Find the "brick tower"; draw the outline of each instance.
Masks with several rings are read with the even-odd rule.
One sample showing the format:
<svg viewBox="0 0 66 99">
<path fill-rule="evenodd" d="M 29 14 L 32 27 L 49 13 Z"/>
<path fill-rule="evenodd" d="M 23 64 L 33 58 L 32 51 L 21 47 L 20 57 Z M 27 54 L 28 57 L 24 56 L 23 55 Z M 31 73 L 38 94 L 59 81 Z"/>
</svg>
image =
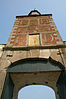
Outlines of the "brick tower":
<svg viewBox="0 0 66 99">
<path fill-rule="evenodd" d="M 66 99 L 66 72 L 65 74 L 66 63 L 65 58 L 66 60 L 66 42 L 63 41 L 52 18 L 52 14 L 42 14 L 36 10 L 32 10 L 28 15 L 24 16 L 16 16 L 16 19 L 10 35 L 10 36 L 6 45 L 0 45 L 1 46 L 0 55 L 0 99 L 18 99 L 18 91 L 22 88 L 29 85 L 46 85 L 54 89 L 56 95 L 56 99 Z"/>
</svg>

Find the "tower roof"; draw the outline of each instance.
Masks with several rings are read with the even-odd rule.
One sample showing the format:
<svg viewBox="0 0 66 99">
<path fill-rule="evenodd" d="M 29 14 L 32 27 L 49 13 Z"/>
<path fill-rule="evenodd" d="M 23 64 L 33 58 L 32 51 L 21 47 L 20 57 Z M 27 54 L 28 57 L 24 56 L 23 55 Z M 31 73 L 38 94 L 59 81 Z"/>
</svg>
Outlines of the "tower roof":
<svg viewBox="0 0 66 99">
<path fill-rule="evenodd" d="M 16 18 L 21 17 L 27 17 L 40 16 L 52 16 L 52 14 L 42 14 L 37 10 L 33 10 L 31 11 L 30 11 L 28 15 L 24 15 L 16 16 Z"/>
<path fill-rule="evenodd" d="M 39 11 L 35 10 L 33 10 L 27 15 L 41 15 Z"/>
</svg>

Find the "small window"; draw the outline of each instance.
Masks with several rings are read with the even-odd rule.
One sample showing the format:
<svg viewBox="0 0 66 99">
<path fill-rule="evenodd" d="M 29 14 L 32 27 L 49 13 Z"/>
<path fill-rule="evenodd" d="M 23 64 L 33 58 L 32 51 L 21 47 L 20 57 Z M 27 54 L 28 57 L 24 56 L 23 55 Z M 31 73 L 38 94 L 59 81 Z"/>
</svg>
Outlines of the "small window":
<svg viewBox="0 0 66 99">
<path fill-rule="evenodd" d="M 29 34 L 29 46 L 39 46 L 40 44 L 40 35 L 38 34 Z"/>
</svg>

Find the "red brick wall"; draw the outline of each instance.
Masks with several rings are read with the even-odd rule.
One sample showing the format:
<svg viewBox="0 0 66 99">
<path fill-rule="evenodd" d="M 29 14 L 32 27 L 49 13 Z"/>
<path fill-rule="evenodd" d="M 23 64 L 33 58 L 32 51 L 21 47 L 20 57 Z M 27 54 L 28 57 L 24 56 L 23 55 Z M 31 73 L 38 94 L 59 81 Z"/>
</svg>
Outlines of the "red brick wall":
<svg viewBox="0 0 66 99">
<path fill-rule="evenodd" d="M 29 17 L 31 16 L 25 17 L 17 17 L 12 30 L 11 33 L 10 38 L 9 36 L 8 44 L 6 45 L 11 46 L 9 45 L 14 46 L 27 46 L 28 44 L 29 38 L 29 34 L 34 33 L 40 33 L 41 37 L 40 35 L 41 39 L 41 41 L 42 43 L 40 44 L 45 45 L 51 45 L 59 43 L 61 40 L 61 38 L 59 34 L 55 24 L 53 20 L 51 15 L 46 15 L 48 16 L 44 15 L 46 16 L 39 16 L 33 17 L 35 16 Z M 28 33 L 28 38 L 27 36 Z"/>
</svg>

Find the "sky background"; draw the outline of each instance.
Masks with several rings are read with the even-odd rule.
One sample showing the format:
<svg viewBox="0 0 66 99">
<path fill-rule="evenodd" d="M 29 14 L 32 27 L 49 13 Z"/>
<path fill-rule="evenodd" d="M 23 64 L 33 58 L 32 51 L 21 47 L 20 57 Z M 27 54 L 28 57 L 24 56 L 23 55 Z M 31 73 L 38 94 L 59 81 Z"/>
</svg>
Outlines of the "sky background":
<svg viewBox="0 0 66 99">
<path fill-rule="evenodd" d="M 36 9 L 37 10 L 42 14 L 47 14 L 45 13 L 49 14 L 53 14 L 53 16 L 54 22 L 55 22 L 59 32 L 60 32 L 60 34 L 63 40 L 66 41 L 66 32 L 65 34 L 66 30 L 66 0 L 0 0 L 0 44 L 6 44 L 8 40 L 8 38 L 12 29 L 14 22 L 16 18 L 16 16 L 23 15 L 28 15 L 28 13 L 32 10 Z"/>
<path fill-rule="evenodd" d="M 54 90 L 47 86 L 39 85 L 31 85 L 26 87 L 25 87 L 20 90 L 18 94 L 18 99 L 56 99 Z"/>
<path fill-rule="evenodd" d="M 8 40 L 8 38 L 12 29 L 14 22 L 16 18 L 16 16 L 23 15 L 28 15 L 28 13 L 32 10 L 36 9 L 37 10 L 42 14 L 53 14 L 53 16 L 52 16 L 56 25 L 61 36 L 64 42 L 65 40 L 66 42 L 66 32 L 65 34 L 66 30 L 66 0 L 0 0 L 0 44 L 6 44 Z M 32 87 L 34 89 L 28 88 L 24 88 L 24 90 L 22 90 L 22 92 L 23 94 L 21 95 L 26 95 L 22 97 L 24 98 L 20 98 L 20 97 L 19 95 L 19 99 L 56 99 L 54 98 L 50 98 L 47 94 L 48 90 L 46 93 L 46 94 L 49 98 L 43 98 L 44 93 L 43 95 L 42 93 L 47 90 L 49 89 L 46 89 L 47 87 L 46 88 L 42 87 L 41 86 L 40 90 L 39 89 L 40 85 L 37 89 L 37 86 L 36 88 Z M 32 98 L 33 97 L 32 95 L 35 91 L 36 94 L 35 90 L 39 91 L 38 90 L 41 91 L 41 94 L 41 95 L 36 98 Z M 28 92 L 29 91 L 30 91 L 32 97 L 30 98 L 27 98 Z M 30 90 L 30 89 L 34 91 L 32 94 Z M 51 94 L 50 96 L 52 97 Z"/>
</svg>

